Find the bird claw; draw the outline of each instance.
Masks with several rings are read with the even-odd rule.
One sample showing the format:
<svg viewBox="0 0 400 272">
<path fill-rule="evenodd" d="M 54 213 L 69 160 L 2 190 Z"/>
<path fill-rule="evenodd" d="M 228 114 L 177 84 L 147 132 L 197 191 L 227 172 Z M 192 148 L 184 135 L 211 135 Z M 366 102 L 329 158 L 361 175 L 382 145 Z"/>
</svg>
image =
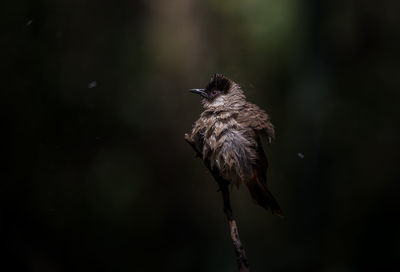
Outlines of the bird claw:
<svg viewBox="0 0 400 272">
<path fill-rule="evenodd" d="M 193 141 L 190 135 L 186 133 L 185 133 L 184 137 L 186 141 L 191 142 L 189 143 L 193 143 Z"/>
</svg>

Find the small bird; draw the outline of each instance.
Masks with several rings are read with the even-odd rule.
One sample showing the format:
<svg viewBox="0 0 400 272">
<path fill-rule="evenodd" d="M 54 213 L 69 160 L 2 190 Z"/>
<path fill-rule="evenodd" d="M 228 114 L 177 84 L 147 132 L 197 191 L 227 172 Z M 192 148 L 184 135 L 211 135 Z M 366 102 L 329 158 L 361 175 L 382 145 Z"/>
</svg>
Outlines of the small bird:
<svg viewBox="0 0 400 272">
<path fill-rule="evenodd" d="M 268 114 L 254 104 L 247 101 L 240 86 L 228 78 L 219 74 L 214 74 L 205 89 L 191 89 L 190 92 L 198 94 L 203 98 L 202 103 L 204 110 L 194 125 L 191 133 L 185 135 L 186 140 L 193 144 L 200 152 L 203 160 L 207 160 L 210 164 L 211 168 L 232 185 L 239 187 L 241 183 L 245 184 L 256 203 L 266 209 L 279 216 L 283 216 L 279 205 L 268 189 L 266 173 L 268 165 L 267 159 L 263 150 L 261 138 L 265 138 L 270 144 L 275 136 L 275 130 Z"/>
</svg>

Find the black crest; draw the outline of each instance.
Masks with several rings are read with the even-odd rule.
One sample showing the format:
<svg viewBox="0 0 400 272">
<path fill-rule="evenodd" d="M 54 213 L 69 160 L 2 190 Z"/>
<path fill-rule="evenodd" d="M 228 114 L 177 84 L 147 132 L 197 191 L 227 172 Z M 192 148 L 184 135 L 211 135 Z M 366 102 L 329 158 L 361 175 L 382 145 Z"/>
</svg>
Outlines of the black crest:
<svg viewBox="0 0 400 272">
<path fill-rule="evenodd" d="M 222 92 L 227 93 L 231 86 L 231 80 L 224 76 L 220 74 L 214 74 L 210 82 L 206 87 L 206 91 L 218 90 Z"/>
</svg>

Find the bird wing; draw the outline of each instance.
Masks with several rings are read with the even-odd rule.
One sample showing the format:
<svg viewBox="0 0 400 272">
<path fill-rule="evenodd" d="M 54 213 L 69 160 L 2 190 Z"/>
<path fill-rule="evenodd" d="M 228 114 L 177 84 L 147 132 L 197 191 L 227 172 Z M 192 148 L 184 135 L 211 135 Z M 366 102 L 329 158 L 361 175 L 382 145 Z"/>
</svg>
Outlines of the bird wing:
<svg viewBox="0 0 400 272">
<path fill-rule="evenodd" d="M 275 132 L 273 124 L 271 123 L 269 115 L 257 106 L 248 102 L 245 108 L 238 113 L 237 121 L 245 127 L 250 127 L 252 131 L 250 132 L 256 140 L 257 146 L 256 145 L 257 160 L 253 166 L 253 177 L 245 182 L 245 183 L 249 190 L 252 197 L 256 202 L 259 205 L 268 210 L 269 208 L 276 215 L 283 217 L 283 215 L 278 203 L 269 190 L 267 183 L 267 178 L 266 173 L 268 166 L 268 161 L 263 149 L 261 138 L 263 137 L 267 139 L 270 144 L 275 137 Z"/>
<path fill-rule="evenodd" d="M 266 138 L 270 144 L 275 135 L 274 127 L 270 120 L 270 116 L 257 106 L 251 103 L 246 103 L 245 107 L 239 112 L 237 117 L 237 121 L 245 127 L 251 128 L 250 129 L 249 133 L 253 134 L 252 137 L 254 137 L 257 144 L 255 148 L 257 153 L 257 160 L 254 166 L 257 170 L 257 174 L 258 178 L 261 183 L 267 184 L 266 173 L 268 166 L 268 161 L 263 149 L 262 144 L 261 138 Z"/>
<path fill-rule="evenodd" d="M 243 123 L 252 128 L 257 135 L 264 137 L 271 143 L 274 138 L 275 140 L 275 132 L 274 125 L 271 123 L 269 115 L 257 106 L 251 103 L 247 103 L 243 110 L 240 111 L 237 120 L 239 123 Z"/>
</svg>

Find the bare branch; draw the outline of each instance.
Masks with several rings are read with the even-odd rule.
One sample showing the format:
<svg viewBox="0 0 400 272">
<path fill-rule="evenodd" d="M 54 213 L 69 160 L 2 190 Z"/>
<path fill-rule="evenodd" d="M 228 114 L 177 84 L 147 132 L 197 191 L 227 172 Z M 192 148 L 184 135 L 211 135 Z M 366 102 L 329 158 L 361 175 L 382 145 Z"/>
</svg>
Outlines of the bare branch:
<svg viewBox="0 0 400 272">
<path fill-rule="evenodd" d="M 237 258 L 237 262 L 238 268 L 240 272 L 249 272 L 249 264 L 244 247 L 240 240 L 237 226 L 236 222 L 233 218 L 231 205 L 230 201 L 229 186 L 229 182 L 222 178 L 216 170 L 212 169 L 209 159 L 205 159 L 203 162 L 213 176 L 219 187 L 219 191 L 221 192 L 223 200 L 223 209 L 229 224 L 230 229 L 230 233 L 234 248 Z M 192 147 L 196 154 L 196 157 L 202 158 L 202 153 L 197 149 L 195 144 L 189 135 L 185 134 L 185 139 L 190 146 Z"/>
</svg>

